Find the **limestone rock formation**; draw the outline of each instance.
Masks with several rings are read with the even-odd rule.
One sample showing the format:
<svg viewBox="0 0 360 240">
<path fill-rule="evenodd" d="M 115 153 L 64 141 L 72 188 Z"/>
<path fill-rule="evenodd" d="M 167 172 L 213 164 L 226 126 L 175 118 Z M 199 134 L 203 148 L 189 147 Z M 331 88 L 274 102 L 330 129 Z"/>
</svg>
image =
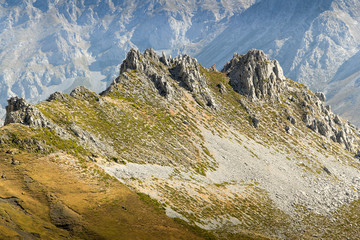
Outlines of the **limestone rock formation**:
<svg viewBox="0 0 360 240">
<path fill-rule="evenodd" d="M 265 97 L 276 98 L 281 88 L 282 84 L 285 79 L 282 69 L 277 60 L 269 60 L 263 51 L 259 50 L 250 50 L 246 55 L 240 55 L 235 53 L 232 59 L 226 63 L 222 71 L 228 75 L 230 79 L 230 84 L 234 89 L 236 91 L 248 97 L 252 100 L 260 99 Z"/>
<path fill-rule="evenodd" d="M 236 54 L 224 67 L 222 71 L 229 77 L 229 83 L 235 91 L 245 96 L 251 101 L 263 101 L 292 102 L 300 105 L 303 112 L 302 119 L 306 126 L 324 136 L 343 145 L 348 151 L 356 151 L 359 145 L 357 136 L 359 132 L 356 128 L 332 112 L 329 106 L 325 106 L 325 95 L 321 93 L 311 93 L 306 87 L 300 88 L 291 87 L 290 81 L 284 77 L 281 67 L 276 60 L 269 60 L 262 50 L 251 50 L 246 54 L 242 55 Z M 197 60 L 186 55 L 182 55 L 175 58 L 167 58 L 164 53 L 160 58 L 153 49 L 147 49 L 142 55 L 137 49 L 131 49 L 120 67 L 120 75 L 114 82 L 102 95 L 112 92 L 116 83 L 127 82 L 132 76 L 128 75 L 136 72 L 142 85 L 136 87 L 136 92 L 130 94 L 147 95 L 150 89 L 156 91 L 167 100 L 171 101 L 182 96 L 181 87 L 191 93 L 196 101 L 216 110 L 216 105 L 208 86 L 205 78 L 201 73 Z M 35 107 L 29 104 L 22 98 L 15 97 L 8 100 L 8 104 L 5 124 L 14 123 L 20 123 L 38 128 L 48 128 L 56 130 L 59 134 L 64 135 L 64 131 L 50 121 Z M 78 87 L 71 92 L 70 97 L 101 102 L 101 96 L 83 87 Z M 68 99 L 68 95 L 56 92 L 49 97 L 48 101 Z M 251 121 L 256 128 L 259 124 L 259 119 L 251 116 Z M 296 122 L 294 117 L 289 115 L 287 118 L 293 126 Z M 219 82 L 219 90 L 222 94 L 226 91 L 225 87 Z M 87 141 L 93 143 L 96 137 Z M 94 144 L 103 146 L 105 144 Z M 284 96 L 289 96 L 285 100 Z"/>
<path fill-rule="evenodd" d="M 157 89 L 159 94 L 169 100 L 175 99 L 181 96 L 181 91 L 179 91 L 179 86 L 184 88 L 193 94 L 194 98 L 202 100 L 206 106 L 215 107 L 215 103 L 211 95 L 204 77 L 200 72 L 200 67 L 197 60 L 187 55 L 182 55 L 175 58 L 167 58 L 164 53 L 159 58 L 153 49 L 146 49 L 142 55 L 137 49 L 131 49 L 126 58 L 121 65 L 120 70 L 120 75 L 114 83 L 123 82 L 128 78 L 127 74 L 132 71 L 143 75 L 141 79 L 144 85 L 148 85 L 148 87 Z M 150 86 L 148 79 L 153 83 Z"/>
<path fill-rule="evenodd" d="M 96 135 L 92 134 L 73 123 L 72 125 L 68 126 L 69 131 L 48 119 L 37 107 L 28 103 L 23 98 L 13 97 L 8 100 L 8 102 L 5 125 L 12 123 L 19 123 L 34 128 L 44 128 L 52 130 L 59 136 L 64 139 L 73 139 L 95 152 L 101 152 L 110 155 L 114 153 L 114 151 L 110 146 L 99 139 Z M 82 86 L 76 88 L 71 92 L 70 97 L 76 98 L 85 101 L 89 101 L 93 100 L 100 101 L 100 96 Z M 69 96 L 62 93 L 53 93 L 47 101 L 62 100 L 69 100 Z"/>
<path fill-rule="evenodd" d="M 182 55 L 168 61 L 174 66 L 169 70 L 174 78 L 179 81 L 181 86 L 185 87 L 189 91 L 205 100 L 206 105 L 210 107 L 215 107 L 215 103 L 213 99 L 210 94 L 205 78 L 200 72 L 199 65 L 197 60 L 187 55 Z"/>
<path fill-rule="evenodd" d="M 121 65 L 120 70 L 120 77 L 115 81 L 119 82 L 124 81 L 128 78 L 127 72 L 134 71 L 143 74 L 143 84 L 148 85 L 148 87 L 157 89 L 160 95 L 164 96 L 165 98 L 170 99 L 174 98 L 174 88 L 167 78 L 165 69 L 160 66 L 167 63 L 165 55 L 159 58 L 156 54 L 153 49 L 146 49 L 143 55 L 137 49 L 131 49 L 128 54 L 126 58 Z M 152 85 L 149 85 L 148 80 L 152 81 Z"/>
<path fill-rule="evenodd" d="M 303 112 L 303 120 L 307 127 L 314 131 L 319 133 L 324 136 L 344 146 L 348 150 L 354 153 L 360 144 L 358 139 L 359 133 L 359 129 L 352 125 L 347 121 L 343 120 L 337 115 L 332 112 L 330 106 L 324 103 L 326 98 L 324 94 L 320 92 L 313 94 L 305 89 L 302 94 L 304 101 L 300 102 Z"/>
<path fill-rule="evenodd" d="M 76 88 L 70 93 L 71 98 L 72 97 L 73 97 L 77 99 L 82 99 L 92 100 L 90 99 L 96 100 L 98 101 L 99 99 L 99 95 L 98 95 L 94 92 L 88 89 L 83 86 L 80 86 Z"/>
<path fill-rule="evenodd" d="M 324 108 L 318 108 L 308 112 L 304 114 L 304 119 L 303 117 L 304 122 L 308 127 L 314 131 L 319 133 L 324 136 L 342 145 L 348 150 L 353 152 L 359 147 L 359 143 L 356 139 L 359 134 L 359 130 L 348 122 L 340 119 L 337 115 L 329 111 Z M 317 115 L 322 110 L 323 114 Z"/>
<path fill-rule="evenodd" d="M 342 119 L 337 115 L 331 112 L 330 106 L 325 105 L 326 96 L 322 92 L 312 93 L 306 86 L 293 88 L 291 85 L 291 80 L 286 79 L 283 74 L 282 68 L 276 60 L 269 60 L 262 50 L 250 50 L 247 54 L 241 55 L 235 53 L 233 58 L 225 65 L 222 71 L 228 75 L 229 79 L 229 83 L 235 91 L 249 98 L 250 101 L 267 101 L 288 102 L 289 100 L 294 103 L 300 105 L 303 112 L 303 121 L 307 127 L 334 141 L 339 143 L 344 146 L 347 150 L 354 152 L 359 146 L 359 142 L 357 136 L 359 133 L 358 129 Z M 297 121 L 291 116 L 286 116 L 292 125 Z M 284 96 L 289 96 L 285 100 Z"/>
<path fill-rule="evenodd" d="M 5 125 L 12 123 L 19 123 L 30 126 L 31 127 L 40 128 L 51 127 L 52 123 L 48 121 L 45 117 L 37 108 L 30 104 L 28 104 L 24 98 L 13 97 L 8 100 L 8 105 L 6 108 L 6 112 Z"/>
</svg>

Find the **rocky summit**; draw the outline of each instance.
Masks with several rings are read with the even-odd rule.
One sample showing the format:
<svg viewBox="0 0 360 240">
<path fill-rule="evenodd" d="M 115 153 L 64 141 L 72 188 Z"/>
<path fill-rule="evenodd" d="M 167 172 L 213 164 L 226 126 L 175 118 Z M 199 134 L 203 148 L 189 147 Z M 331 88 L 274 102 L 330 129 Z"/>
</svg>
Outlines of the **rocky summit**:
<svg viewBox="0 0 360 240">
<path fill-rule="evenodd" d="M 252 50 L 243 56 L 235 53 L 232 59 L 226 63 L 222 71 L 226 73 L 229 76 L 230 80 L 229 84 L 233 87 L 234 90 L 248 97 L 253 100 L 269 97 L 275 98 L 279 101 L 277 93 L 281 91 L 281 86 L 285 78 L 282 69 L 276 60 L 269 61 L 264 52 L 259 50 Z"/>
<path fill-rule="evenodd" d="M 360 194 L 359 129 L 332 112 L 323 93 L 310 91 L 308 87 L 286 78 L 278 61 L 269 59 L 262 50 L 251 50 L 243 55 L 235 53 L 221 71 L 201 66 L 197 60 L 187 55 L 181 55 L 173 58 L 164 54 L 158 56 L 151 48 L 142 52 L 131 48 L 120 68 L 119 75 L 106 90 L 98 94 L 84 87 L 77 87 L 69 94 L 58 92 L 52 94 L 47 100 L 33 106 L 21 98 L 15 97 L 8 100 L 5 126 L 0 129 L 0 238 L 11 239 L 193 239 L 354 239 L 359 236 Z"/>
</svg>

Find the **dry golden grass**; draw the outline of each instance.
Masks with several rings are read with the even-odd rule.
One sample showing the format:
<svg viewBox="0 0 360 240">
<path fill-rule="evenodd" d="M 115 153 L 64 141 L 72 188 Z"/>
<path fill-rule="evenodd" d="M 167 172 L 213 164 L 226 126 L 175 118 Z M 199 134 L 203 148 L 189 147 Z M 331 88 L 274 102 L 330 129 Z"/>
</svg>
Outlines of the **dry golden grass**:
<svg viewBox="0 0 360 240">
<path fill-rule="evenodd" d="M 157 239 L 202 239 L 186 228 L 170 219 L 163 213 L 158 211 L 152 206 L 140 200 L 138 195 L 116 180 L 108 176 L 92 162 L 81 163 L 72 156 L 60 152 L 45 156 L 23 152 L 12 154 L 6 153 L 7 149 L 0 149 L 0 178 L 0 204 L 0 239 L 13 239 L 35 237 L 43 239 Z M 49 213 L 58 203 L 65 208 L 65 213 L 60 211 L 59 219 L 70 223 L 66 230 L 54 226 L 54 217 Z M 8 199 L 16 199 L 16 205 Z"/>
</svg>

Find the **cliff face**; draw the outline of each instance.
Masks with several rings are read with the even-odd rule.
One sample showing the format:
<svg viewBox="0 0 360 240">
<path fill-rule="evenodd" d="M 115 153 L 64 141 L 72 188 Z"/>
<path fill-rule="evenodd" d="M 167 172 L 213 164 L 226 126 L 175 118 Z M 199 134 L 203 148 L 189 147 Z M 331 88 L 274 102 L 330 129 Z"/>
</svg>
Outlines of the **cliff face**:
<svg viewBox="0 0 360 240">
<path fill-rule="evenodd" d="M 284 89 L 284 84 L 282 84 L 285 79 L 282 69 L 277 61 L 275 60 L 270 61 L 263 51 L 259 50 L 252 50 L 244 55 L 234 54 L 233 58 L 228 62 L 225 65 L 222 72 L 224 72 L 229 76 L 230 80 L 229 84 L 234 88 L 234 90 L 248 97 L 252 100 L 260 99 L 270 97 L 279 100 L 278 94 Z"/>
<path fill-rule="evenodd" d="M 359 130 L 332 112 L 329 106 L 324 105 L 325 97 L 323 93 L 313 93 L 305 86 L 284 77 L 280 66 L 276 60 L 270 60 L 262 51 L 252 50 L 244 55 L 235 54 L 220 72 L 213 68 L 204 68 L 195 59 L 185 55 L 175 57 L 157 56 L 151 48 L 142 53 L 132 48 L 120 68 L 120 74 L 104 92 L 97 94 L 83 87 L 75 88 L 70 95 L 54 92 L 47 101 L 34 105 L 27 104 L 23 99 L 11 98 L 7 110 L 6 127 L 19 126 L 15 123 L 29 126 L 28 131 L 34 131 L 39 138 L 35 142 L 25 139 L 14 141 L 4 133 L 0 137 L 1 147 L 24 145 L 27 152 L 35 151 L 44 154 L 65 152 L 86 162 L 95 163 L 115 178 L 138 192 L 145 193 L 157 200 L 168 216 L 198 226 L 218 238 L 240 237 L 308 238 L 316 234 L 322 238 L 337 238 L 353 236 L 358 230 L 358 222 L 350 220 L 354 227 L 342 228 L 343 221 L 357 209 L 360 189 L 358 176 L 360 165 L 356 158 L 360 143 Z M 320 234 L 317 229 L 328 229 Z M 40 137 L 49 136 L 45 141 Z"/>
<path fill-rule="evenodd" d="M 295 106 L 300 104 L 302 115 L 302 119 L 305 125 L 314 131 L 342 145 L 348 150 L 353 152 L 359 148 L 359 134 L 357 128 L 348 122 L 343 120 L 331 111 L 330 106 L 325 105 L 325 96 L 322 92 L 313 93 L 305 87 L 295 88 L 291 85 L 289 80 L 285 78 L 281 67 L 276 60 L 269 60 L 262 50 L 250 50 L 247 54 L 243 55 L 234 54 L 234 56 L 224 67 L 222 72 L 226 73 L 230 80 L 229 83 L 235 91 L 246 96 L 252 101 L 262 100 L 269 101 L 286 102 L 291 108 L 295 109 Z M 288 119 L 293 119 L 290 115 Z M 290 96 L 287 98 L 283 97 Z"/>
</svg>

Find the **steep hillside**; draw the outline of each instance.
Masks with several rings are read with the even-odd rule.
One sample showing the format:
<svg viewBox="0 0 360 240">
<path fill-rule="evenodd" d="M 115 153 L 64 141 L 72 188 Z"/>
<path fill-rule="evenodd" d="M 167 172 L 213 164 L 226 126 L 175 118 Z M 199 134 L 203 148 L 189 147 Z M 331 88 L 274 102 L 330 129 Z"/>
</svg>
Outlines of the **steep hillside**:
<svg viewBox="0 0 360 240">
<path fill-rule="evenodd" d="M 0 122 L 5 113 L 6 99 L 13 96 L 21 96 L 33 103 L 46 99 L 53 91 L 70 92 L 74 87 L 82 85 L 98 93 L 104 90 L 118 74 L 119 63 L 126 57 L 126 54 L 133 46 L 143 51 L 147 48 L 154 48 L 159 54 L 162 50 L 168 55 L 176 55 L 185 53 L 198 58 L 199 62 L 208 67 L 215 63 L 220 69 L 231 57 L 233 52 L 244 53 L 253 48 L 262 49 L 273 58 L 278 59 L 288 77 L 309 86 L 313 90 L 325 92 L 335 111 L 359 125 L 360 120 L 352 107 L 358 105 L 356 86 L 351 92 L 345 83 L 328 86 L 329 81 L 345 80 L 358 70 L 357 61 L 354 68 L 349 68 L 349 61 L 360 51 L 359 18 L 360 7 L 358 0 L 321 0 L 315 2 L 308 0 L 210 0 L 204 1 L 162 0 L 142 1 L 96 0 L 90 1 L 78 0 L 74 1 L 34 0 L 1 0 L 0 5 Z M 339 75 L 345 77 L 338 80 Z M 341 97 L 350 94 L 347 98 Z"/>
<path fill-rule="evenodd" d="M 353 73 L 359 70 L 358 54 L 360 47 L 360 8 L 359 1 L 353 0 L 314 1 L 304 0 L 287 1 L 283 0 L 263 0 L 251 6 L 245 11 L 234 16 L 225 30 L 201 50 L 196 56 L 204 66 L 210 66 L 215 63 L 220 67 L 227 61 L 234 52 L 244 53 L 253 48 L 263 49 L 270 56 L 279 60 L 287 76 L 310 87 L 310 89 L 325 92 L 329 97 L 329 103 L 334 106 L 336 113 L 341 114 L 346 118 L 350 119 L 358 125 L 360 124 L 358 114 L 354 109 L 359 105 L 358 96 L 359 90 L 351 84 L 347 84 Z M 343 80 L 340 84 L 330 84 L 331 82 Z"/>
<path fill-rule="evenodd" d="M 142 53 L 132 48 L 120 68 L 120 74 L 104 92 L 97 94 L 83 87 L 75 88 L 70 94 L 54 93 L 47 100 L 36 105 L 30 105 L 22 98 L 9 98 L 5 123 L 1 139 L 2 149 L 14 148 L 20 149 L 22 154 L 38 154 L 47 158 L 54 156 L 53 165 L 63 162 L 56 159 L 69 157 L 79 159 L 79 171 L 83 172 L 84 181 L 90 181 L 89 174 L 94 173 L 99 178 L 100 167 L 113 177 L 107 185 L 113 190 L 106 190 L 104 194 L 124 188 L 117 180 L 142 196 L 148 195 L 158 202 L 145 198 L 161 209 L 178 224 L 182 224 L 209 239 L 303 239 L 316 238 L 329 239 L 350 238 L 359 235 L 359 180 L 360 163 L 357 158 L 360 143 L 359 130 L 335 114 L 324 104 L 325 94 L 311 92 L 308 88 L 285 77 L 278 62 L 267 58 L 263 51 L 253 50 L 244 55 L 235 54 L 220 72 L 213 68 L 204 68 L 194 58 L 184 55 L 173 58 L 163 55 L 159 57 L 151 48 Z M 85 210 L 81 208 L 75 211 L 89 222 L 89 234 L 93 232 L 100 234 L 100 230 L 92 227 Z M 66 191 L 54 189 L 70 204 L 78 203 Z M 55 177 L 48 179 L 45 173 L 37 178 L 45 184 L 54 184 Z M 187 239 L 187 235 L 175 235 L 182 229 L 172 224 L 174 237 Z M 64 168 L 69 169 L 77 165 L 65 159 Z M 91 192 L 93 197 L 98 198 L 102 191 L 95 189 Z M 64 183 L 63 188 L 70 187 L 75 195 L 78 189 Z M 21 166 L 23 161 L 14 157 L 15 166 Z M 146 234 L 146 227 L 142 233 L 129 231 L 129 234 Z M 121 212 L 120 203 L 113 208 Z M 128 221 L 129 228 L 137 223 Z M 144 221 L 143 226 L 153 228 Z M 157 215 L 159 221 L 165 216 Z M 183 230 L 182 234 L 192 234 Z"/>
<path fill-rule="evenodd" d="M 358 1 L 348 0 L 319 1 L 301 0 L 290 1 L 280 0 L 265 0 L 253 5 L 244 12 L 234 16 L 231 22 L 224 31 L 207 46 L 205 46 L 197 56 L 200 62 L 209 67 L 215 62 L 222 66 L 234 52 L 243 53 L 252 48 L 262 49 L 272 57 L 278 59 L 282 65 L 287 76 L 300 82 L 305 83 L 313 89 L 324 89 L 327 83 L 332 80 L 340 66 L 353 56 L 359 51 L 360 39 L 359 31 L 360 7 Z"/>
<path fill-rule="evenodd" d="M 0 70 L 0 101 L 1 115 L 5 114 L 6 99 L 12 96 L 21 96 L 33 102 L 46 99 L 52 92 L 59 91 L 69 92 L 77 86 L 83 85 L 97 92 L 103 91 L 118 74 L 118 66 L 125 57 L 130 48 L 135 47 L 144 50 L 149 47 L 175 54 L 185 51 L 194 52 L 213 38 L 221 31 L 234 13 L 243 11 L 256 0 L 224 0 L 220 2 L 215 0 L 198 2 L 194 0 L 189 1 L 169 0 L 138 1 L 100 0 L 90 1 L 78 0 L 74 1 L 32 0 L 1 0 L 0 5 Z"/>
<path fill-rule="evenodd" d="M 203 239 L 199 236 L 168 218 L 163 214 L 164 210 L 146 195 L 142 194 L 136 194 L 107 174 L 99 167 L 87 159 L 82 153 L 86 151 L 79 147 L 73 142 L 69 140 L 63 140 L 56 136 L 49 130 L 36 130 L 20 124 L 10 124 L 0 130 L 0 191 L 0 239 Z"/>
</svg>

